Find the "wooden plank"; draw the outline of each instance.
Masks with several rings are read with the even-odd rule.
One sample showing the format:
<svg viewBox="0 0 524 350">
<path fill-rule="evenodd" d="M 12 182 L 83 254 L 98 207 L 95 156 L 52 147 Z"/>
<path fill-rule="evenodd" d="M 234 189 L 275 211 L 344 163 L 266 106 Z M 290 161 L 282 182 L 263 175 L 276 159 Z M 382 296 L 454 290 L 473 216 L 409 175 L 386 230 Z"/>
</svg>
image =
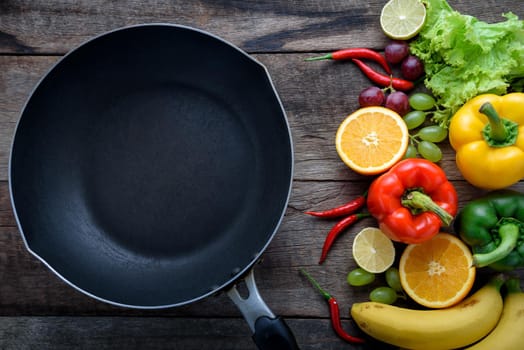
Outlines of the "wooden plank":
<svg viewBox="0 0 524 350">
<path fill-rule="evenodd" d="M 1 317 L 0 340 L 3 349 L 33 348 L 44 349 L 72 349 L 76 348 L 91 349 L 196 349 L 206 344 L 212 348 L 253 349 L 254 347 L 245 327 L 239 319 L 183 319 L 157 318 L 61 317 L 46 317 L 42 318 L 34 317 Z"/>
<path fill-rule="evenodd" d="M 162 0 L 151 3 L 138 0 L 111 2 L 100 0 L 65 1 L 51 0 L 38 0 L 30 1 L 14 0 L 0 3 L 0 52 L 21 54 L 50 53 L 63 54 L 90 37 L 119 27 L 143 23 L 159 22 L 174 23 L 192 26 L 212 32 L 251 52 L 326 51 L 348 46 L 383 47 L 387 39 L 382 33 L 379 26 L 380 10 L 385 2 L 381 0 L 333 0 L 328 2 L 275 0 L 195 1 L 176 1 Z M 490 22 L 503 20 L 499 14 L 512 10 L 522 18 L 524 14 L 513 0 L 494 0 L 475 2 L 457 0 L 449 2 L 458 10 Z"/>
<path fill-rule="evenodd" d="M 16 226 L 16 222 L 14 217 L 11 203 L 10 198 L 8 186 L 7 182 L 0 182 L 0 227 L 12 226 Z"/>
<path fill-rule="evenodd" d="M 373 0 L 364 2 L 336 0 L 324 7 L 316 1 L 289 2 L 285 0 L 247 1 L 156 1 L 154 6 L 143 1 L 131 0 L 114 3 L 101 0 L 92 1 L 64 2 L 53 1 L 12 2 L 0 9 L 1 37 L 0 52 L 29 54 L 38 53 L 64 53 L 88 38 L 118 27 L 151 22 L 165 22 L 192 26 L 215 33 L 251 52 L 288 51 L 319 49 L 335 45 L 339 42 L 346 42 L 355 35 L 356 43 L 365 43 L 369 46 L 381 47 L 385 38 L 375 34 L 378 24 L 378 13 L 372 9 L 379 8 L 380 0 Z"/>
<path fill-rule="evenodd" d="M 216 349 L 241 350 L 256 349 L 247 326 L 243 320 L 236 318 L 186 318 L 156 317 L 0 317 L 0 343 L 3 350 L 16 349 L 67 350 L 75 348 L 100 350 L 107 349 L 134 349 L 147 350 L 176 349 L 185 350 Z M 289 319 L 285 321 L 295 334 L 298 344 L 302 350 L 331 350 L 338 349 L 361 350 L 365 349 L 384 350 L 395 348 L 376 343 L 372 339 L 368 339 L 367 347 L 345 343 L 336 336 L 331 328 L 330 321 L 326 319 Z M 348 331 L 357 333 L 349 322 L 344 322 L 344 326 Z"/>
<path fill-rule="evenodd" d="M 0 248 L 0 348 L 5 349 L 110 349 L 114 348 L 137 349 L 254 349 L 246 323 L 240 317 L 240 312 L 223 293 L 183 307 L 161 310 L 135 310 L 108 305 L 87 297 L 63 282 L 25 249 L 12 212 L 7 182 L 7 167 L 10 143 L 21 108 L 37 81 L 60 56 L 93 35 L 125 25 L 147 22 L 175 22 L 204 29 L 219 35 L 251 53 L 268 67 L 289 117 L 295 148 L 296 164 L 292 195 L 283 224 L 255 270 L 258 286 L 263 297 L 275 313 L 284 316 L 295 334 L 302 349 L 360 349 L 339 340 L 331 330 L 326 303 L 297 270 L 303 266 L 339 300 L 345 329 L 358 333 L 347 313 L 353 302 L 366 300 L 371 289 L 385 283 L 382 276 L 372 285 L 362 288 L 349 288 L 345 281 L 346 275 L 355 265 L 350 255 L 352 238 L 363 227 L 377 224 L 370 218 L 358 223 L 337 240 L 324 266 L 316 264 L 324 237 L 335 221 L 306 217 L 303 211 L 334 206 L 362 193 L 372 179 L 354 174 L 339 160 L 334 147 L 334 135 L 341 120 L 357 107 L 356 96 L 365 87 L 371 85 L 353 65 L 328 62 L 303 62 L 304 58 L 320 52 L 351 46 L 363 46 L 381 49 L 387 40 L 378 27 L 378 10 L 385 1 L 334 0 L 330 1 L 245 0 L 155 1 L 154 3 L 135 0 L 112 2 L 101 0 L 59 1 L 13 0 L 0 3 Z M 455 8 L 489 21 L 500 20 L 500 13 L 519 7 L 515 13 L 522 18 L 524 9 L 513 0 L 488 0 L 481 2 L 449 1 Z M 452 151 L 446 143 L 443 147 L 445 160 L 440 163 L 459 191 L 460 205 L 482 193 L 463 181 L 454 164 Z M 378 344 L 370 343 L 368 349 L 383 349 Z M 524 183 L 519 183 L 514 188 L 524 191 Z M 523 278 L 524 270 L 516 271 Z M 485 276 L 481 274 L 478 286 Z"/>
<path fill-rule="evenodd" d="M 12 138 L 23 107 L 34 87 L 44 74 L 57 61 L 59 57 L 48 56 L 36 57 L 0 56 L 0 144 L 0 180 L 7 180 L 7 171 Z"/>
</svg>

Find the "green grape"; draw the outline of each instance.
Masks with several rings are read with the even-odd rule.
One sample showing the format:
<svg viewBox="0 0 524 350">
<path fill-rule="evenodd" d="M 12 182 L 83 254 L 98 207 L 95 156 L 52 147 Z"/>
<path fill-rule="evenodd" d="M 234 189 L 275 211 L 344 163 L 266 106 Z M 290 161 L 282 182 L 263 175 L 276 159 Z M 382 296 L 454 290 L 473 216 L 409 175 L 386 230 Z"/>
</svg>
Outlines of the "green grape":
<svg viewBox="0 0 524 350">
<path fill-rule="evenodd" d="M 376 289 L 372 290 L 369 296 L 370 300 L 376 302 L 386 304 L 392 304 L 396 301 L 398 296 L 396 291 L 390 287 L 389 287 L 381 286 L 383 287 L 374 288 Z"/>
<path fill-rule="evenodd" d="M 437 125 L 430 125 L 432 126 L 427 126 L 423 128 L 418 131 L 417 135 L 421 140 L 438 143 L 446 139 L 446 138 L 448 134 L 447 129 Z"/>
<path fill-rule="evenodd" d="M 442 158 L 442 153 L 440 149 L 435 143 L 427 141 L 420 141 L 417 148 L 419 154 L 424 158 L 432 162 L 437 162 L 441 160 Z"/>
<path fill-rule="evenodd" d="M 397 292 L 401 292 L 403 289 L 400 281 L 399 270 L 395 267 L 390 267 L 385 273 L 385 278 L 388 285 L 390 287 Z"/>
<path fill-rule="evenodd" d="M 409 144 L 407 148 L 406 152 L 404 155 L 404 159 L 411 158 L 417 158 L 417 154 L 418 154 L 417 150 L 415 146 L 411 144 Z"/>
<path fill-rule="evenodd" d="M 349 285 L 354 286 L 363 286 L 372 283 L 375 279 L 375 274 L 368 272 L 361 268 L 357 268 L 353 270 L 347 275 L 347 281 Z"/>
<path fill-rule="evenodd" d="M 409 97 L 409 103 L 412 108 L 418 111 L 426 111 L 432 109 L 436 105 L 436 101 L 435 100 L 431 95 L 424 93 L 415 93 Z"/>
<path fill-rule="evenodd" d="M 424 112 L 415 110 L 408 113 L 403 117 L 403 119 L 408 129 L 411 130 L 416 128 L 423 124 L 426 118 L 426 114 Z"/>
</svg>

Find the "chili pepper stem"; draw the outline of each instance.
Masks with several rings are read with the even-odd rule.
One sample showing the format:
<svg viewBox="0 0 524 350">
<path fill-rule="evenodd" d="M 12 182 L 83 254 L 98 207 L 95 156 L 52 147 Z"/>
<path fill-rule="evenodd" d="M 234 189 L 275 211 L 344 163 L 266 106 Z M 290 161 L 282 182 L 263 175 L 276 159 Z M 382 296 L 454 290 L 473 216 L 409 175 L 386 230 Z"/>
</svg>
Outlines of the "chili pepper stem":
<svg viewBox="0 0 524 350">
<path fill-rule="evenodd" d="M 500 243 L 497 248 L 487 253 L 478 253 L 473 255 L 474 264 L 478 267 L 484 267 L 502 259 L 511 253 L 512 250 L 516 247 L 520 233 L 519 226 L 513 223 L 506 223 L 501 225 L 499 229 L 499 235 L 501 239 Z"/>
<path fill-rule="evenodd" d="M 321 294 L 324 298 L 324 299 L 328 300 L 332 298 L 332 296 L 322 288 L 314 278 L 307 272 L 303 269 L 301 267 L 300 271 Z"/>
<path fill-rule="evenodd" d="M 363 343 L 366 341 L 364 339 L 350 335 L 343 329 L 340 317 L 340 311 L 337 300 L 322 288 L 320 286 L 312 276 L 303 269 L 301 267 L 300 271 L 322 295 L 325 298 L 329 305 L 331 322 L 333 329 L 338 336 L 342 339 L 350 343 Z"/>
<path fill-rule="evenodd" d="M 333 55 L 330 53 L 323 56 L 312 57 L 304 59 L 304 61 L 311 61 L 324 60 L 333 59 Z"/>
<path fill-rule="evenodd" d="M 401 201 L 402 205 L 415 211 L 430 211 L 438 215 L 441 220 L 445 226 L 449 226 L 452 220 L 453 220 L 453 216 L 444 209 L 437 204 L 427 195 L 419 191 L 410 191 Z"/>
</svg>

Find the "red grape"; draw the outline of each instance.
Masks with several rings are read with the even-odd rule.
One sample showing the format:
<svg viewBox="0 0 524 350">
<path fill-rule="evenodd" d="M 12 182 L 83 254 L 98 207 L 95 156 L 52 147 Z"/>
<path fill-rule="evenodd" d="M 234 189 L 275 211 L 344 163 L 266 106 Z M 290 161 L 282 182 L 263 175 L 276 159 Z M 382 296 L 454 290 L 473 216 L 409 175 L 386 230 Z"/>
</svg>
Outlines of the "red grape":
<svg viewBox="0 0 524 350">
<path fill-rule="evenodd" d="M 395 91 L 387 96 L 385 103 L 385 107 L 390 109 L 396 112 L 402 117 L 410 111 L 409 99 L 407 95 L 403 92 L 399 91 Z"/>
<path fill-rule="evenodd" d="M 413 81 L 421 77 L 424 73 L 424 66 L 421 60 L 415 56 L 411 55 L 405 58 L 402 62 L 401 67 L 401 72 L 404 77 L 408 80 Z"/>
<path fill-rule="evenodd" d="M 404 41 L 391 41 L 385 48 L 385 57 L 388 62 L 392 64 L 396 64 L 401 62 L 409 53 L 409 45 Z"/>
<path fill-rule="evenodd" d="M 375 106 L 380 106 L 384 104 L 386 98 L 384 92 L 379 87 L 372 86 L 363 90 L 359 95 L 358 100 L 360 107 Z"/>
</svg>

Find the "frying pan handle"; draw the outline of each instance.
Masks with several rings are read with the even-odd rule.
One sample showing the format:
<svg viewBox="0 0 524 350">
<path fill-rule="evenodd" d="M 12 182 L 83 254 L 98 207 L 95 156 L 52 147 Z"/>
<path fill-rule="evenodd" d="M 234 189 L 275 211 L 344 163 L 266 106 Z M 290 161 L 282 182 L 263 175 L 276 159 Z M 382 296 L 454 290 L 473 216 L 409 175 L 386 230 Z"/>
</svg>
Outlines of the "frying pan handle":
<svg viewBox="0 0 524 350">
<path fill-rule="evenodd" d="M 298 350 L 299 348 L 296 342 L 295 338 L 290 329 L 281 317 L 276 317 L 265 303 L 259 293 L 255 282 L 253 268 L 244 278 L 244 281 L 249 293 L 247 298 L 242 297 L 235 285 L 226 293 L 239 309 L 247 322 L 253 333 L 252 337 L 257 346 L 261 350 Z"/>
</svg>

